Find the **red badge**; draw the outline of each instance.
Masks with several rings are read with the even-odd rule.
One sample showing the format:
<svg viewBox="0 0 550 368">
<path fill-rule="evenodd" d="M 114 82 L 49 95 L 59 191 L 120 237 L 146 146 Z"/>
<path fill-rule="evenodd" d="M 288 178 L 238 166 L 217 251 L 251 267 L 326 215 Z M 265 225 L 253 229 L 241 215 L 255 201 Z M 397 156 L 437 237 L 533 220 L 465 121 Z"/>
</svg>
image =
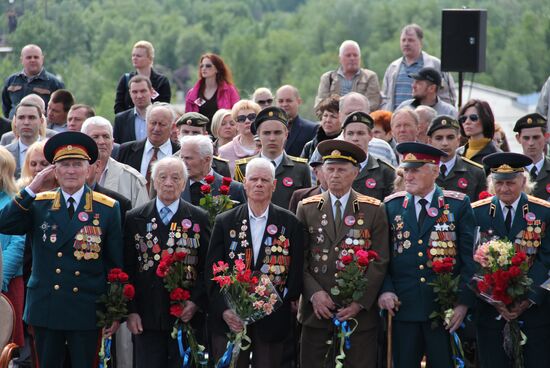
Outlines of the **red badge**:
<svg viewBox="0 0 550 368">
<path fill-rule="evenodd" d="M 293 179 L 289 177 L 284 177 L 286 178 L 283 178 L 282 182 L 285 187 L 291 187 L 293 184 Z"/>
<path fill-rule="evenodd" d="M 188 219 L 183 219 L 181 223 L 183 228 L 186 230 L 190 228 L 191 228 L 192 224 L 192 222 Z"/>
<path fill-rule="evenodd" d="M 547 183 L 546 188 L 547 193 L 550 193 L 550 184 L 548 184 Z"/>
<path fill-rule="evenodd" d="M 376 180 L 372 178 L 368 178 L 365 183 L 365 184 L 367 188 L 371 189 L 375 188 L 377 184 Z"/>
<path fill-rule="evenodd" d="M 356 221 L 354 217 L 350 215 L 351 216 L 346 216 L 344 220 L 345 224 L 348 226 L 352 226 L 354 225 Z"/>
<path fill-rule="evenodd" d="M 534 214 L 535 213 L 529 212 L 525 214 L 525 220 L 530 221 L 534 221 L 536 219 L 536 215 Z"/>
<path fill-rule="evenodd" d="M 460 178 L 458 181 L 458 186 L 462 189 L 464 189 L 468 187 L 468 180 L 465 178 Z"/>
<path fill-rule="evenodd" d="M 267 231 L 270 235 L 274 235 L 276 234 L 278 229 L 276 225 L 272 224 L 267 226 Z"/>
<path fill-rule="evenodd" d="M 437 216 L 438 212 L 438 210 L 434 207 L 430 207 L 432 208 L 429 208 L 427 212 L 430 217 L 434 217 Z"/>
<path fill-rule="evenodd" d="M 88 221 L 89 217 L 87 213 L 83 212 L 81 212 L 78 214 L 78 218 L 81 222 L 85 222 Z"/>
</svg>

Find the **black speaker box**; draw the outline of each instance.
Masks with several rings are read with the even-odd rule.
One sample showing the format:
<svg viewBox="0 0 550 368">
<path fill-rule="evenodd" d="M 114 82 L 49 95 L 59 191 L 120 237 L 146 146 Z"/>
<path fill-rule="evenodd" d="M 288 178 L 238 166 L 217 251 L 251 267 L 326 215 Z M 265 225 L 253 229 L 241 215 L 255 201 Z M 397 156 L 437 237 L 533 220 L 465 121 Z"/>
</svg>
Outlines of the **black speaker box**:
<svg viewBox="0 0 550 368">
<path fill-rule="evenodd" d="M 487 11 L 476 9 L 444 9 L 442 13 L 441 57 L 441 71 L 468 72 L 485 72 L 486 31 L 487 27 Z"/>
</svg>

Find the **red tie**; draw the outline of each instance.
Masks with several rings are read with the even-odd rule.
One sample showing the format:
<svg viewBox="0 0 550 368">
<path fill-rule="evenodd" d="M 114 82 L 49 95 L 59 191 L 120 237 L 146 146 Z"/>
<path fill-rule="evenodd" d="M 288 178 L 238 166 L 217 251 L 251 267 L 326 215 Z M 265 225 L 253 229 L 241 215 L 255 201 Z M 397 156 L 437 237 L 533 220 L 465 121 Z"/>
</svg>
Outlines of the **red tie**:
<svg viewBox="0 0 550 368">
<path fill-rule="evenodd" d="M 156 162 L 158 157 L 159 147 L 153 147 L 153 154 L 149 162 L 147 169 L 146 175 L 147 187 L 148 193 L 150 193 L 153 187 L 151 184 L 152 184 L 151 177 L 152 165 Z"/>
</svg>

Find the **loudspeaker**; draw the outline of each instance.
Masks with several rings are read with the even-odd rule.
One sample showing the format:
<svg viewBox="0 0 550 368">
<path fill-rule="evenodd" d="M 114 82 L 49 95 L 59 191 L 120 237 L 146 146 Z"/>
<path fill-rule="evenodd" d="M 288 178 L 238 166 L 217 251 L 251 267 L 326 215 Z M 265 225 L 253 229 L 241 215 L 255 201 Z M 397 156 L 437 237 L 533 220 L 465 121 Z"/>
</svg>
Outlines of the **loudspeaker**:
<svg viewBox="0 0 550 368">
<path fill-rule="evenodd" d="M 441 58 L 441 71 L 469 72 L 485 72 L 486 31 L 487 25 L 487 11 L 476 9 L 444 9 L 442 13 Z"/>
</svg>

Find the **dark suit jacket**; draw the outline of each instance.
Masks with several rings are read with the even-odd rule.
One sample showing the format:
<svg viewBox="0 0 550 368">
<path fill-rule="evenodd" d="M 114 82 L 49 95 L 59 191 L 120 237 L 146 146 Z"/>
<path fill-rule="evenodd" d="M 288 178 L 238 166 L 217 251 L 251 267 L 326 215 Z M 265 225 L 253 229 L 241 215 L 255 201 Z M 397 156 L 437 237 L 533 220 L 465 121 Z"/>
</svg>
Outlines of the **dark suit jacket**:
<svg viewBox="0 0 550 368">
<path fill-rule="evenodd" d="M 317 186 L 309 188 L 304 188 L 296 190 L 292 195 L 290 200 L 289 209 L 291 212 L 296 213 L 297 208 L 300 201 L 306 198 L 322 193 L 320 185 L 317 185 Z"/>
<path fill-rule="evenodd" d="M 117 161 L 128 165 L 140 172 L 141 166 L 141 161 L 143 156 L 146 140 L 145 138 L 144 140 L 127 142 L 121 145 L 120 148 Z M 172 153 L 175 153 L 179 148 L 177 144 L 171 141 L 172 149 Z"/>
<path fill-rule="evenodd" d="M 114 141 L 121 144 L 127 142 L 136 140 L 135 129 L 135 117 L 134 108 L 130 108 L 130 109 L 116 114 L 115 117 L 113 131 L 113 135 Z"/>
<path fill-rule="evenodd" d="M 214 156 L 212 162 L 211 166 L 214 171 L 224 177 L 231 177 L 230 168 L 229 170 L 228 160 L 226 160 L 216 156 Z"/>
<path fill-rule="evenodd" d="M 267 222 L 259 254 L 255 264 L 252 258 L 248 267 L 253 271 L 260 271 L 265 262 L 277 254 L 271 253 L 272 257 L 266 256 L 265 249 L 270 246 L 264 244 L 269 243 L 268 238 L 273 239 L 283 235 L 290 240 L 289 255 L 277 255 L 277 259 L 290 258 L 289 266 L 285 269 L 286 281 L 284 285 L 275 285 L 283 303 L 275 312 L 254 323 L 257 332 L 261 340 L 265 342 L 279 342 L 286 338 L 293 327 L 291 316 L 290 302 L 298 299 L 302 289 L 303 255 L 303 244 L 305 237 L 304 228 L 295 216 L 288 211 L 270 203 Z M 250 245 L 246 248 L 241 246 L 241 240 L 237 236 L 243 225 L 243 220 L 249 220 L 248 206 L 243 204 L 218 216 L 215 223 L 206 261 L 206 281 L 209 299 L 210 323 L 213 332 L 222 335 L 229 330 L 221 315 L 228 307 L 217 284 L 213 281 L 212 264 L 222 260 L 233 267 L 235 260 L 241 258 L 248 264 L 246 254 L 250 254 L 252 249 L 252 240 L 250 228 L 246 230 L 246 239 Z M 270 234 L 266 231 L 269 225 L 274 225 L 278 228 L 275 234 Z M 234 258 L 229 257 L 231 244 L 236 245 Z M 283 288 L 288 289 L 285 295 Z"/>
<path fill-rule="evenodd" d="M 246 203 L 246 196 L 244 190 L 243 184 L 236 181 L 232 181 L 230 185 L 230 189 L 229 194 L 231 200 L 236 201 L 240 204 Z M 211 186 L 211 194 L 215 196 L 219 194 L 219 189 L 222 184 L 223 177 L 214 171 L 214 175 L 215 179 Z M 182 193 L 181 198 L 187 202 L 192 203 L 190 192 L 190 182 L 188 179 L 185 189 Z"/>
<path fill-rule="evenodd" d="M 143 258 L 153 260 L 155 246 L 148 247 L 145 243 L 148 239 L 148 225 L 157 224 L 156 228 L 150 228 L 152 241 L 157 236 L 160 253 L 168 248 L 167 242 L 169 238 L 171 224 L 175 224 L 176 243 L 173 247 L 182 247 L 191 251 L 190 255 L 199 257 L 196 264 L 190 264 L 193 269 L 192 273 L 196 276 L 190 299 L 202 309 L 206 308 L 206 291 L 204 285 L 204 261 L 210 239 L 210 226 L 208 217 L 205 211 L 181 200 L 177 211 L 173 216 L 168 225 L 164 225 L 156 209 L 156 198 L 128 212 L 126 218 L 126 225 L 124 231 L 124 266 L 136 290 L 135 298 L 129 305 L 129 313 L 139 313 L 145 330 L 168 331 L 172 329 L 175 318 L 171 316 L 169 311 L 170 305 L 169 294 L 165 287 L 162 279 L 155 274 L 159 261 L 155 259 L 152 267 L 143 268 Z M 177 239 L 182 239 L 185 232 L 190 240 L 198 233 L 199 244 L 198 251 L 188 245 L 177 245 Z M 182 229 L 181 224 L 184 219 L 191 220 L 193 226 L 186 231 Z M 196 314 L 192 321 L 200 319 Z M 179 232 L 180 237 L 176 237 Z M 199 231 L 195 233 L 194 229 Z"/>
<path fill-rule="evenodd" d="M 306 143 L 313 139 L 316 135 L 317 130 L 320 125 L 305 119 L 300 118 L 300 116 L 296 116 L 296 118 L 292 121 L 288 138 L 286 142 L 285 148 L 285 152 L 289 155 L 299 157 Z"/>
<path fill-rule="evenodd" d="M 5 133 L 12 131 L 11 124 L 10 120 L 7 119 L 3 117 L 0 117 L 0 137 Z"/>
<path fill-rule="evenodd" d="M 126 212 L 132 209 L 132 205 L 130 200 L 124 196 L 114 191 L 101 186 L 96 183 L 93 189 L 96 192 L 102 193 L 109 197 L 118 201 L 120 208 L 122 226 L 124 226 Z"/>
</svg>

